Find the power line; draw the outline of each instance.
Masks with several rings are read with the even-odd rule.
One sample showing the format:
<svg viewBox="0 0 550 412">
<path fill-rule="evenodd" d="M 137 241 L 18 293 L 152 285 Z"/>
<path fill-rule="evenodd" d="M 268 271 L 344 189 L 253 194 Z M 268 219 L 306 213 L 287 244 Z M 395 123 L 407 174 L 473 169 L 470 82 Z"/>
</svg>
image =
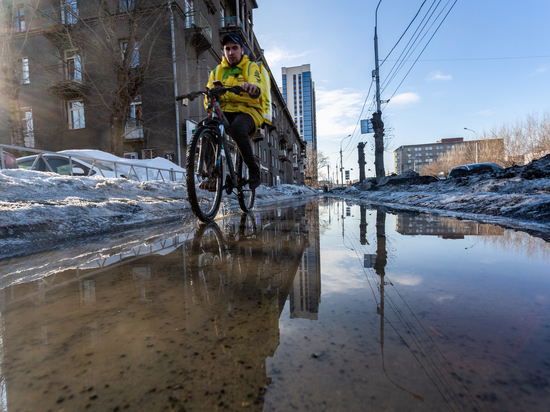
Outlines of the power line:
<svg viewBox="0 0 550 412">
<path fill-rule="evenodd" d="M 412 55 L 417 48 L 424 39 L 437 20 L 441 15 L 445 9 L 445 5 L 430 25 L 427 30 L 425 30 L 435 13 L 442 1 L 443 0 L 439 0 L 436 6 L 432 11 L 430 15 L 414 39 L 413 42 L 408 49 L 403 51 L 405 54 L 405 58 L 399 62 L 396 63 L 393 67 L 397 67 L 393 73 L 388 74 L 386 80 L 382 86 L 383 92 L 391 82 L 397 75 L 400 70 L 402 69 L 406 62 L 405 59 Z M 425 17 L 426 17 L 430 10 L 428 10 Z M 435 0 L 431 5 L 435 4 Z M 446 3 L 448 4 L 451 0 Z"/>
<path fill-rule="evenodd" d="M 410 72 L 415 65 L 419 58 L 423 53 L 432 40 L 433 38 L 456 4 L 458 0 L 455 0 L 454 2 L 446 14 L 443 19 L 434 32 L 422 50 L 417 58 L 414 62 L 411 67 L 397 87 L 393 93 L 388 101 L 392 99 L 396 93 L 399 88 L 407 77 Z"/>
<path fill-rule="evenodd" d="M 416 14 L 398 40 L 390 51 L 380 64 L 379 66 L 380 68 L 383 64 L 391 54 L 396 47 L 404 36 L 420 12 L 427 0 L 424 0 L 424 1 L 421 5 Z"/>
<path fill-rule="evenodd" d="M 433 15 L 433 14 L 441 2 L 441 0 L 439 2 L 432 13 L 429 17 L 430 12 L 436 3 L 436 0 L 434 0 L 420 22 L 409 40 L 402 51 L 397 60 L 392 67 L 389 72 L 384 83 L 388 83 L 388 79 L 393 78 L 393 73 L 398 72 L 404 63 L 404 62 L 410 53 L 410 51 L 418 40 L 419 37 Z M 426 20 L 427 17 L 429 18 Z"/>
<path fill-rule="evenodd" d="M 525 59 L 546 58 L 550 58 L 550 55 L 542 55 L 540 56 L 528 56 L 506 57 L 499 57 L 477 58 L 460 58 L 438 59 L 418 59 L 418 61 L 423 62 L 431 62 L 454 61 L 479 61 L 502 60 L 508 60 Z M 405 61 L 413 61 L 412 59 L 408 59 Z M 396 60 L 387 60 L 390 61 L 398 61 Z"/>
<path fill-rule="evenodd" d="M 369 97 L 374 81 L 372 78 L 371 81 L 368 92 L 366 97 L 356 124 L 353 132 L 352 133 L 352 137 L 345 147 L 342 151 L 347 151 L 351 141 L 354 139 L 354 136 L 357 130 L 357 127 L 361 120 L 362 114 L 363 116 L 364 109 Z"/>
</svg>

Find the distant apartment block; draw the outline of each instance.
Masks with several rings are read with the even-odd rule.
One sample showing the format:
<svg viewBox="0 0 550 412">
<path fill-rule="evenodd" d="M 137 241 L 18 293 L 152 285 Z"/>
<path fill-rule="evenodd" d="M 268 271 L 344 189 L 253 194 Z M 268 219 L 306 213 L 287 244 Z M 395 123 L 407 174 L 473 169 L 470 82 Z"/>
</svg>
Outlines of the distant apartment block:
<svg viewBox="0 0 550 412">
<path fill-rule="evenodd" d="M 461 137 L 455 138 L 446 138 L 434 143 L 431 143 L 401 146 L 394 151 L 394 167 L 395 173 L 400 174 L 409 170 L 413 170 L 417 172 L 426 164 L 437 161 L 448 151 L 455 149 L 464 149 L 468 148 L 475 151 L 478 145 L 480 147 L 494 146 L 496 149 L 495 153 L 500 153 L 504 154 L 504 143 L 503 139 L 482 140 L 472 140 L 466 141 Z"/>
<path fill-rule="evenodd" d="M 428 163 L 436 161 L 441 157 L 449 150 L 454 149 L 456 145 L 461 145 L 467 143 L 470 145 L 471 141 L 465 142 L 461 136 L 456 138 L 447 138 L 433 143 L 410 145 L 401 146 L 394 151 L 394 165 L 395 173 L 400 174 L 408 170 L 414 170 L 418 172 L 421 167 Z"/>
</svg>

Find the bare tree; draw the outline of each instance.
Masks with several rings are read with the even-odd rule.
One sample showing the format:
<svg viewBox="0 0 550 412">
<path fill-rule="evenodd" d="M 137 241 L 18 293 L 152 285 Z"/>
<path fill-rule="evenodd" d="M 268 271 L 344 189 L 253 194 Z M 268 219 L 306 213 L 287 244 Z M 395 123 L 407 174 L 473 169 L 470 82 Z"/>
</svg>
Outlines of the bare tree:
<svg viewBox="0 0 550 412">
<path fill-rule="evenodd" d="M 59 13 L 59 2 L 51 2 L 58 14 L 43 25 L 41 21 L 23 21 L 23 30 L 14 30 L 14 17 L 18 12 L 12 0 L 4 0 L 1 19 L 2 29 L 0 41 L 0 91 L 9 113 L 4 113 L 4 129 L 10 129 L 15 144 L 24 146 L 24 130 L 20 111 L 21 65 L 21 54 L 25 49 L 28 32 L 45 35 L 56 46 L 58 63 L 51 67 L 51 54 L 33 54 L 33 66 L 42 68 L 50 76 L 49 91 L 64 100 L 79 98 L 86 100 L 87 118 L 93 122 L 91 129 L 101 130 L 108 124 L 110 132 L 110 151 L 118 155 L 122 155 L 125 136 L 139 128 L 142 134 L 151 126 L 160 135 L 164 126 L 158 119 L 173 108 L 164 97 L 172 92 L 173 79 L 170 32 L 170 16 L 167 3 L 159 0 L 89 0 L 81 4 L 82 10 L 63 3 Z M 147 94 L 147 124 L 142 123 L 141 110 L 141 98 L 142 94 Z M 28 8 L 38 6 L 41 1 L 25 2 L 27 16 L 40 16 L 39 12 Z M 60 130 L 51 129 L 43 138 L 52 139 L 57 137 Z M 25 17 L 25 9 L 19 5 L 21 15 Z"/>
<path fill-rule="evenodd" d="M 468 141 L 454 147 L 455 148 L 449 150 L 435 162 L 431 162 L 423 165 L 419 172 L 422 175 L 431 175 L 435 176 L 442 175 L 447 176 L 452 168 L 459 165 L 484 162 L 489 162 L 496 163 L 503 166 L 506 165 L 504 145 L 504 140 L 492 138 L 488 135 L 484 135 L 482 140 Z"/>
<path fill-rule="evenodd" d="M 318 151 L 309 146 L 306 149 L 306 157 L 304 160 L 304 171 L 306 184 L 310 185 L 312 187 L 318 187 L 318 169 L 319 171 L 318 162 Z"/>
<path fill-rule="evenodd" d="M 132 127 L 142 126 L 140 96 L 146 88 L 149 92 L 149 99 L 155 93 L 160 97 L 171 84 L 171 72 L 166 70 L 172 59 L 160 56 L 159 49 L 166 49 L 168 41 L 164 31 L 170 23 L 165 4 L 154 0 L 139 0 L 115 3 L 120 7 L 112 11 L 112 2 L 105 0 L 92 0 L 87 4 L 88 10 L 95 18 L 80 21 L 82 27 L 64 32 L 71 49 L 76 50 L 85 57 L 85 62 L 80 66 L 87 88 L 86 92 L 87 106 L 99 113 L 107 113 L 110 127 L 110 144 L 111 152 L 122 156 L 124 138 L 127 133 L 132 131 Z"/>
</svg>

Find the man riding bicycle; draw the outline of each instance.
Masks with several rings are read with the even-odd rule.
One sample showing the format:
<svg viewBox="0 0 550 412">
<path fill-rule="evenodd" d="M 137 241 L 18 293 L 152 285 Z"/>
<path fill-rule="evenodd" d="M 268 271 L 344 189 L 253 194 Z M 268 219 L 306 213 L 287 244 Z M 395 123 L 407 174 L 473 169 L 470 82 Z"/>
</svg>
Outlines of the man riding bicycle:
<svg viewBox="0 0 550 412">
<path fill-rule="evenodd" d="M 230 133 L 236 143 L 249 170 L 249 189 L 255 189 L 261 184 L 260 169 L 255 159 L 250 138 L 254 136 L 258 128 L 264 121 L 263 114 L 259 98 L 265 90 L 265 85 L 262 81 L 259 66 L 255 63 L 250 61 L 245 52 L 245 47 L 240 35 L 231 33 L 224 36 L 222 41 L 224 56 L 221 63 L 210 74 L 207 88 L 241 86 L 247 94 L 239 95 L 234 93 L 226 92 L 220 101 L 220 106 L 231 126 Z"/>
</svg>

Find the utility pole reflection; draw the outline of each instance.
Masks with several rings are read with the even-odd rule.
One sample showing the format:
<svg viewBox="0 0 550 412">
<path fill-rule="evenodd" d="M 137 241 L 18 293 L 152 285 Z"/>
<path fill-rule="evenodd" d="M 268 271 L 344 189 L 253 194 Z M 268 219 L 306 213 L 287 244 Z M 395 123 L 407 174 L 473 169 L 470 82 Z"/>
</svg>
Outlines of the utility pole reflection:
<svg viewBox="0 0 550 412">
<path fill-rule="evenodd" d="M 376 273 L 380 278 L 380 302 L 376 312 L 380 315 L 380 333 L 381 351 L 383 357 L 384 335 L 384 301 L 385 293 L 384 289 L 385 283 L 385 269 L 387 262 L 386 239 L 385 230 L 386 212 L 380 209 L 378 209 L 376 213 L 376 228 L 377 250 L 374 268 Z"/>
<path fill-rule="evenodd" d="M 366 211 L 366 206 L 364 205 L 360 205 L 360 241 L 361 245 L 367 245 L 369 244 L 366 237 L 367 232 Z"/>
<path fill-rule="evenodd" d="M 423 397 L 408 390 L 399 385 L 391 379 L 387 372 L 385 367 L 384 350 L 384 333 L 385 315 L 384 311 L 385 297 L 385 286 L 392 284 L 385 281 L 385 268 L 387 264 L 387 254 L 385 229 L 386 217 L 386 211 L 382 208 L 378 208 L 376 215 L 376 228 L 377 250 L 374 266 L 375 272 L 380 278 L 380 300 L 377 312 L 380 316 L 380 339 L 382 362 L 383 369 L 388 379 L 398 388 L 412 395 L 416 400 L 424 401 Z"/>
</svg>

